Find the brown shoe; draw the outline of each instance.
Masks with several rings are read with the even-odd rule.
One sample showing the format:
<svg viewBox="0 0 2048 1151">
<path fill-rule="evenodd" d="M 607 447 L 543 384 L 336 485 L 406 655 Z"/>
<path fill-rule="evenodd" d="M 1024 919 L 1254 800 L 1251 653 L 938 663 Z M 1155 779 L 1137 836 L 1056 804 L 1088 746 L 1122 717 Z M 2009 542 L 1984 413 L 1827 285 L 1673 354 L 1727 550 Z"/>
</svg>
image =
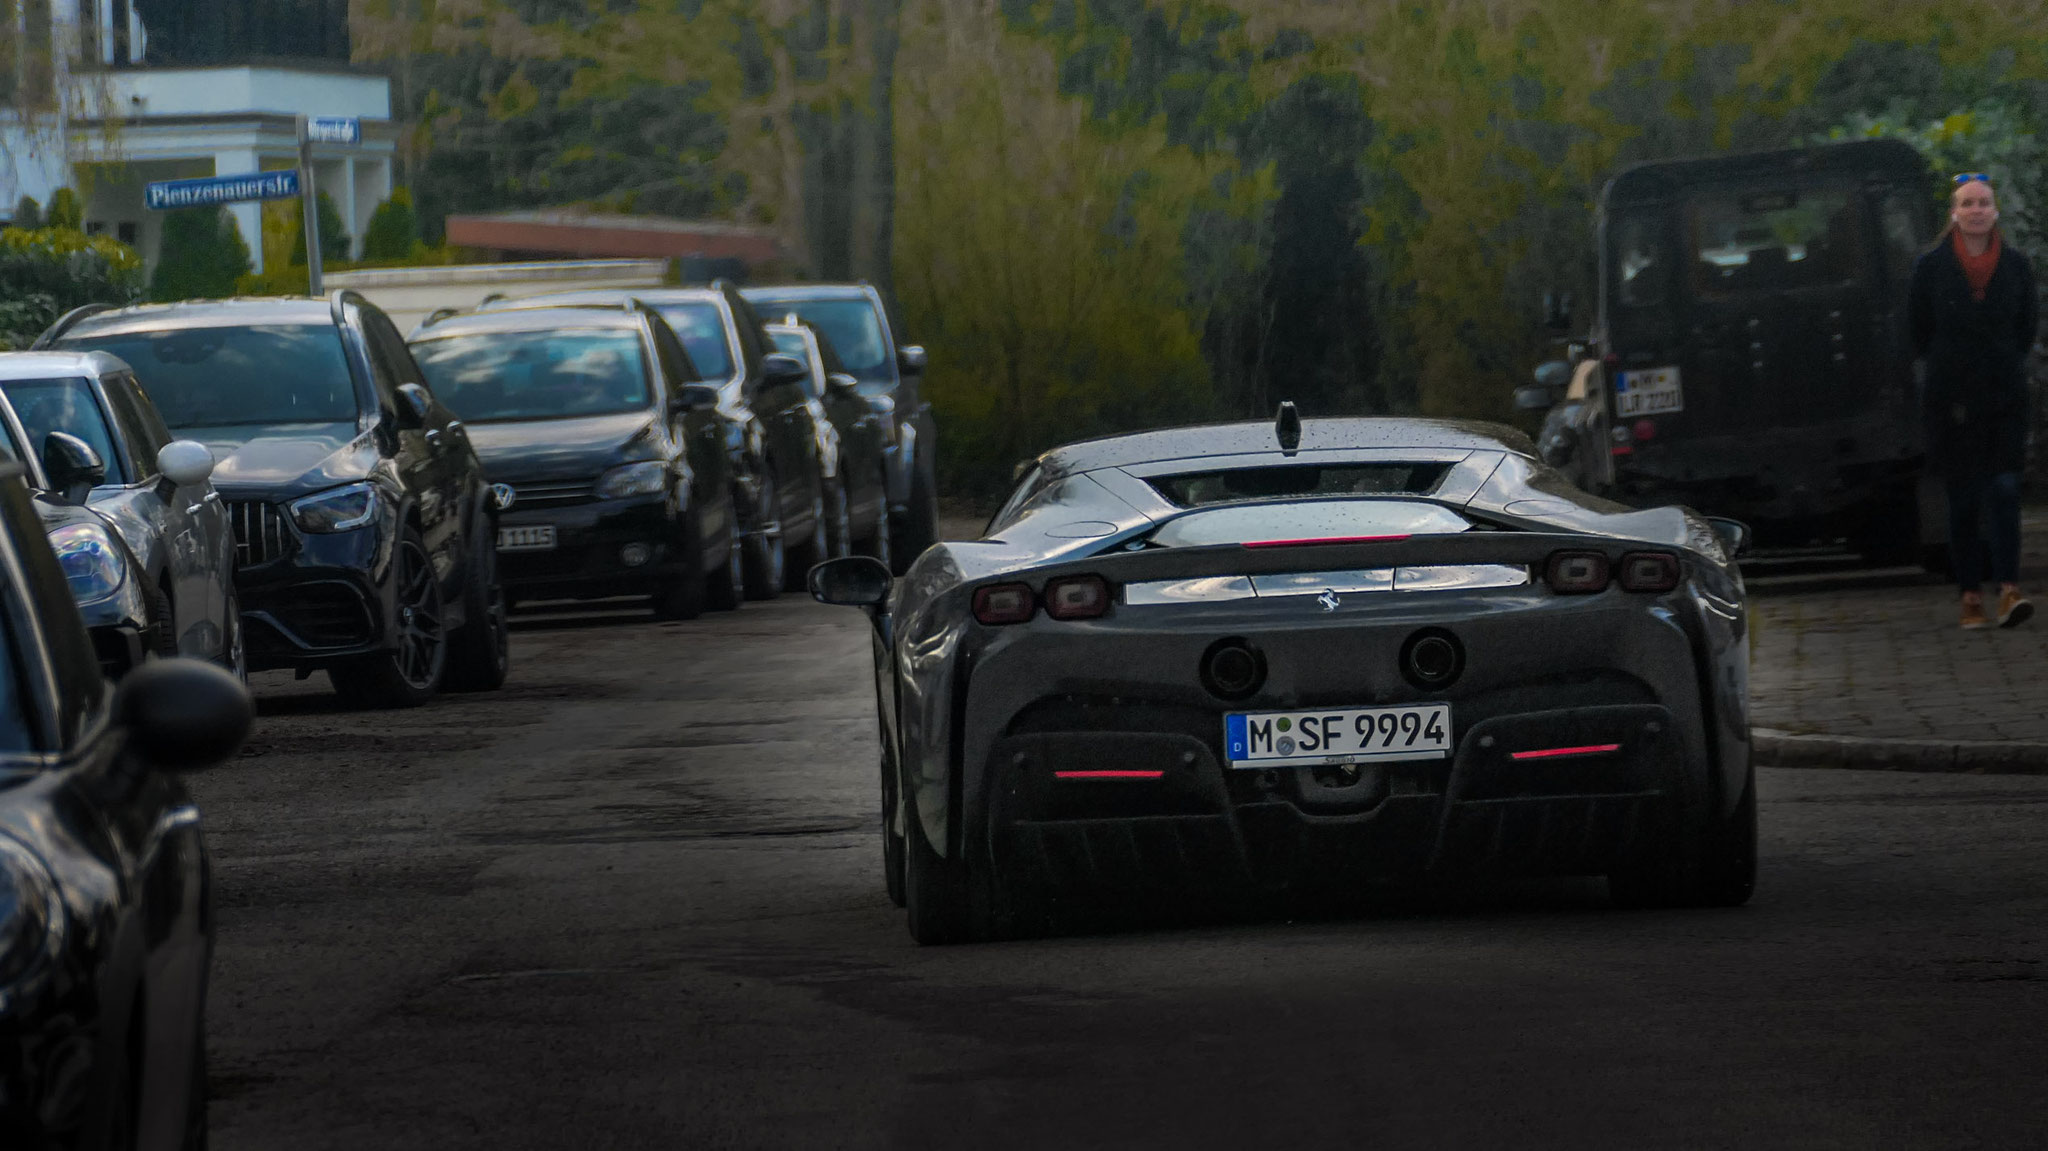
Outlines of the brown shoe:
<svg viewBox="0 0 2048 1151">
<path fill-rule="evenodd" d="M 1998 615 L 1998 625 L 2002 628 L 2013 627 L 2025 622 L 2030 618 L 2033 610 L 2031 603 L 2015 589 L 2001 591 Z"/>
<path fill-rule="evenodd" d="M 1965 630 L 1980 630 L 1988 628 L 1990 624 L 1981 602 L 1976 600 L 1966 600 L 1962 602 L 1960 627 Z"/>
</svg>

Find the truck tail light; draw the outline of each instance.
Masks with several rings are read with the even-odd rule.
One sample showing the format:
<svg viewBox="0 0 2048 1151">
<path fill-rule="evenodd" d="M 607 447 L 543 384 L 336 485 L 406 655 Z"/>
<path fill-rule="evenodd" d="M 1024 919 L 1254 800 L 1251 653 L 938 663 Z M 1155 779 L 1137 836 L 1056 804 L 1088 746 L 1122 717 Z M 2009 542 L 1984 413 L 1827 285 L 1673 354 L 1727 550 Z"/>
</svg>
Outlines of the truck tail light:
<svg viewBox="0 0 2048 1151">
<path fill-rule="evenodd" d="M 1563 551 L 1551 554 L 1546 564 L 1545 577 L 1554 592 L 1561 594 L 1589 594 L 1605 590 L 1610 580 L 1610 564 L 1605 554 L 1597 552 Z"/>
<path fill-rule="evenodd" d="M 1634 592 L 1669 592 L 1677 586 L 1680 576 L 1680 566 L 1676 557 L 1665 553 L 1645 552 L 1625 554 L 1620 561 L 1620 582 L 1626 590 Z"/>
<path fill-rule="evenodd" d="M 1046 585 L 1044 595 L 1047 614 L 1056 620 L 1073 620 L 1099 618 L 1106 613 L 1110 599 L 1109 587 L 1102 577 L 1091 575 L 1055 579 Z"/>
<path fill-rule="evenodd" d="M 973 597 L 972 610 L 976 619 L 986 625 L 1003 625 L 1029 621 L 1035 611 L 1036 600 L 1030 586 L 1020 583 L 1007 583 L 986 586 L 976 590 Z"/>
</svg>

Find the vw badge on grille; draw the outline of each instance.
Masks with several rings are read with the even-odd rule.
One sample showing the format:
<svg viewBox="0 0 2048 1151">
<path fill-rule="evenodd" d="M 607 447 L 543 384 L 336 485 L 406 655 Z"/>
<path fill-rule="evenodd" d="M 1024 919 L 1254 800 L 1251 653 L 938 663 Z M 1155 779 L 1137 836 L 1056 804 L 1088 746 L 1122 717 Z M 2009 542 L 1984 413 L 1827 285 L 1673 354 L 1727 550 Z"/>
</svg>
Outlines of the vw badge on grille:
<svg viewBox="0 0 2048 1151">
<path fill-rule="evenodd" d="M 516 500 L 517 495 L 516 491 L 511 485 L 503 483 L 493 483 L 491 487 L 497 509 L 501 511 L 508 510 L 512 507 Z"/>
<path fill-rule="evenodd" d="M 1341 600 L 1333 589 L 1327 588 L 1317 597 L 1317 601 L 1325 612 L 1334 612 L 1340 606 Z"/>
</svg>

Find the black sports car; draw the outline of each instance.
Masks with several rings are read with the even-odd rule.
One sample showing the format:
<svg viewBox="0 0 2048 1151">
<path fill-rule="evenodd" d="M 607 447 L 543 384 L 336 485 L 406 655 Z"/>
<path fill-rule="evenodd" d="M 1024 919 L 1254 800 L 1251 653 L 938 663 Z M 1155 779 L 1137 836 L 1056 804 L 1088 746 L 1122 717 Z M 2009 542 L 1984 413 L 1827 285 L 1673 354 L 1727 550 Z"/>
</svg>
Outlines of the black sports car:
<svg viewBox="0 0 2048 1151">
<path fill-rule="evenodd" d="M 28 352 L 0 354 L 0 436 L 20 459 L 87 622 L 104 670 L 116 679 L 149 655 L 187 655 L 214 660 L 242 675 L 246 665 L 234 582 L 236 545 L 225 507 L 209 481 L 214 460 L 202 444 L 174 439 L 126 364 L 102 352 Z"/>
<path fill-rule="evenodd" d="M 231 755 L 250 725 L 251 707 L 241 682 L 220 667 L 188 659 L 155 660 L 130 672 L 117 691 L 109 689 L 15 463 L 0 466 L 0 668 L 0 855 L 0 1145 L 9 1148 L 205 1147 L 207 1138 L 204 1012 L 213 930 L 208 860 L 198 813 L 174 772 L 209 765 Z"/>
<path fill-rule="evenodd" d="M 415 707 L 441 689 L 488 690 L 503 684 L 509 640 L 496 570 L 495 503 L 462 423 L 427 389 L 407 347 L 381 311 L 351 291 L 324 298 L 246 298 L 72 313 L 39 340 L 39 346 L 108 351 L 130 365 L 172 429 L 207 446 L 218 460 L 211 480 L 227 502 L 238 546 L 238 588 L 250 668 L 326 669 L 340 695 L 358 706 Z"/>
<path fill-rule="evenodd" d="M 944 942 L 1033 927 L 1061 893 L 1150 888 L 1171 878 L 1185 890 L 1257 900 L 1273 893 L 1469 871 L 1606 875 L 1617 902 L 1634 905 L 1738 904 L 1750 896 L 1755 864 L 1755 794 L 1750 760 L 1745 593 L 1734 561 L 1747 529 L 1673 507 L 1633 511 L 1578 492 L 1537 459 L 1525 435 L 1491 425 L 1399 419 L 1296 420 L 1289 405 L 1277 421 L 1169 430 L 1069 445 L 1036 459 L 979 541 L 938 544 L 894 584 L 875 560 L 849 556 L 812 570 L 812 593 L 824 602 L 866 605 L 875 619 L 887 876 L 920 942 Z"/>
<path fill-rule="evenodd" d="M 706 604 L 725 611 L 739 606 L 744 581 L 724 424 L 717 412 L 719 388 L 701 381 L 668 325 L 648 308 L 561 306 L 472 313 L 444 320 L 416 332 L 411 348 L 437 393 L 465 418 L 502 510 L 497 545 L 508 596 L 531 599 L 650 595 L 657 616 L 694 619 Z"/>
</svg>

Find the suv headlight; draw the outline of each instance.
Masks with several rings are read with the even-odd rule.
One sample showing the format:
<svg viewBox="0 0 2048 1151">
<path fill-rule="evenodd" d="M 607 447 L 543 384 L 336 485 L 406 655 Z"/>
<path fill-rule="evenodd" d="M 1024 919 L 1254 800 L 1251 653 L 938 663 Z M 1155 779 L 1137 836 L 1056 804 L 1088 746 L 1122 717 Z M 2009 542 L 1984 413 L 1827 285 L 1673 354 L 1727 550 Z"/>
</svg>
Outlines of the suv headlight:
<svg viewBox="0 0 2048 1151">
<path fill-rule="evenodd" d="M 612 468 L 601 476 L 594 489 L 598 499 L 613 499 L 660 494 L 667 490 L 667 465 L 661 460 L 634 463 Z"/>
<path fill-rule="evenodd" d="M 296 523 L 302 530 L 313 533 L 334 533 L 356 529 L 370 523 L 378 512 L 378 498 L 374 484 L 358 483 L 307 496 L 290 504 L 289 508 Z"/>
<path fill-rule="evenodd" d="M 116 594 L 125 581 L 126 571 L 121 548 L 104 528 L 94 524 L 71 524 L 50 532 L 49 539 L 77 602 L 82 605 L 100 602 Z"/>
<path fill-rule="evenodd" d="M 65 919 L 55 884 L 45 865 L 27 846 L 9 837 L 0 836 L 0 1005 L 5 1005 L 14 984 L 35 971 L 62 947 Z"/>
</svg>

